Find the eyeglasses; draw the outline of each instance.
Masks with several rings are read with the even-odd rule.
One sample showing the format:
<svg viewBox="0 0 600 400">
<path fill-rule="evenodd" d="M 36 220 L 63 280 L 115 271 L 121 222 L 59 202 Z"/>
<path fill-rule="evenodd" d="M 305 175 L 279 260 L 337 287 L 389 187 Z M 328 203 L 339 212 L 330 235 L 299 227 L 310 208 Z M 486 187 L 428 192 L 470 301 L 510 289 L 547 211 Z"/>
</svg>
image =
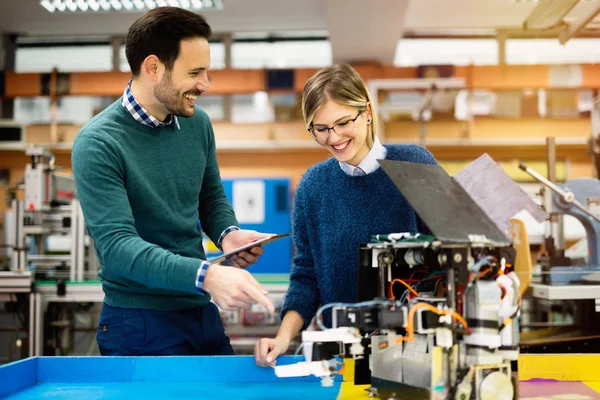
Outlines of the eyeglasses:
<svg viewBox="0 0 600 400">
<path fill-rule="evenodd" d="M 321 126 L 316 127 L 312 125 L 308 130 L 316 139 L 322 141 L 327 139 L 329 135 L 330 130 L 332 130 L 338 134 L 341 135 L 352 133 L 354 130 L 354 126 L 355 122 L 364 111 L 359 111 L 358 115 L 354 118 L 342 121 L 336 124 L 331 127 Z"/>
</svg>

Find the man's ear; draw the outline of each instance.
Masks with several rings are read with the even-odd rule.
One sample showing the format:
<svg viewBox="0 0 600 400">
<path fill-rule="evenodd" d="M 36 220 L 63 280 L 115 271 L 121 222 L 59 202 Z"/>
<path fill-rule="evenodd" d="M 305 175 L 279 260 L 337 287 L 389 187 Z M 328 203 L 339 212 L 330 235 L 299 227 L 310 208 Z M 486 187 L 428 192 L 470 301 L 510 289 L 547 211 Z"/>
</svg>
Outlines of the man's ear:
<svg viewBox="0 0 600 400">
<path fill-rule="evenodd" d="M 160 71 L 162 63 L 160 61 L 157 56 L 153 55 L 148 55 L 150 56 L 146 57 L 142 63 L 141 70 L 150 80 L 154 81 L 158 81 L 160 76 Z"/>
</svg>

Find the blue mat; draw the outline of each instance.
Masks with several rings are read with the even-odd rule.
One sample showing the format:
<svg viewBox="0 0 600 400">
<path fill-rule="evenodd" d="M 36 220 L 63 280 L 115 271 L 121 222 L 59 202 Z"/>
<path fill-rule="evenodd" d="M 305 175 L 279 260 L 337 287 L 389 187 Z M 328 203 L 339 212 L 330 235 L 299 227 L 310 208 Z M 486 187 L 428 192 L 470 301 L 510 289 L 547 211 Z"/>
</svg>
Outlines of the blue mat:
<svg viewBox="0 0 600 400">
<path fill-rule="evenodd" d="M 174 399 L 282 399 L 336 399 L 341 386 L 341 377 L 337 378 L 333 387 L 322 387 L 319 379 L 314 377 L 294 378 L 277 378 L 272 368 L 257 367 L 252 356 L 237 356 L 233 357 L 35 357 L 0 367 L 0 398 L 19 400 L 32 399 L 80 399 L 93 400 Z M 280 365 L 301 361 L 301 357 L 286 356 L 277 360 Z"/>
</svg>

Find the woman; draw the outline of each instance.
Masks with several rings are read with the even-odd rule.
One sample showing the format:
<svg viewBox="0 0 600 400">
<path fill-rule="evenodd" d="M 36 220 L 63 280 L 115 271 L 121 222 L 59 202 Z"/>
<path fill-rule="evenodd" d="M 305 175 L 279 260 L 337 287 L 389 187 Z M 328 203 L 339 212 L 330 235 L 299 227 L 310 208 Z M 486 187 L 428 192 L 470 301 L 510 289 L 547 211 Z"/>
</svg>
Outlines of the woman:
<svg viewBox="0 0 600 400">
<path fill-rule="evenodd" d="M 421 232 L 425 229 L 414 211 L 379 165 L 377 160 L 386 159 L 410 162 L 436 164 L 434 157 L 424 148 L 414 145 L 382 145 L 376 135 L 376 115 L 365 83 L 354 69 L 347 65 L 336 65 L 319 71 L 306 82 L 302 98 L 302 112 L 308 130 L 319 144 L 334 156 L 310 168 L 301 179 L 296 192 L 293 211 L 293 239 L 297 249 L 290 277 L 290 284 L 281 314 L 283 318 L 276 338 L 262 338 L 255 347 L 255 356 L 258 366 L 273 366 L 277 357 L 287 350 L 292 339 L 311 322 L 320 305 L 336 302 L 357 302 L 357 276 L 359 245 L 368 241 L 371 235 L 398 232 Z M 331 326 L 331 313 L 326 311 L 324 315 L 325 326 Z"/>
</svg>

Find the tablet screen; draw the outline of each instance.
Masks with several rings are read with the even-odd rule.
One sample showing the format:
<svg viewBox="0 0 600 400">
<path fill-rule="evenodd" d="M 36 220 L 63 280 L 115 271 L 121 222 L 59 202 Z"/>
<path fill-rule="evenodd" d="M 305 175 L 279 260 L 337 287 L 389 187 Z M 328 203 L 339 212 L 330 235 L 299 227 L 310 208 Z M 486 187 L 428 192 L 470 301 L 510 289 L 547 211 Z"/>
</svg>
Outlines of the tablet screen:
<svg viewBox="0 0 600 400">
<path fill-rule="evenodd" d="M 210 264 L 220 262 L 225 260 L 229 257 L 233 255 L 250 249 L 254 247 L 270 243 L 285 237 L 289 236 L 289 233 L 285 233 L 283 234 L 279 234 L 270 236 L 248 244 L 240 247 L 234 250 L 216 257 L 207 260 Z"/>
</svg>

